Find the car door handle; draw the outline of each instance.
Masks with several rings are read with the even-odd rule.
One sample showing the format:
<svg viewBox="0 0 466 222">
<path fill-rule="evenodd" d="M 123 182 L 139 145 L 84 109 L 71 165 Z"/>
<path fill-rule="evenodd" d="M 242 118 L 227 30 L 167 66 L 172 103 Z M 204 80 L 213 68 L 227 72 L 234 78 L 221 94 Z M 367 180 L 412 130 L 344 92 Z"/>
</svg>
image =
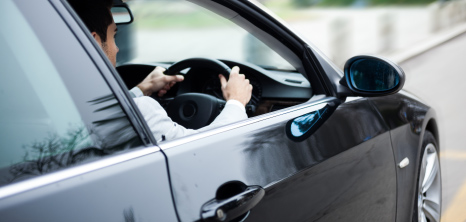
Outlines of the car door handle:
<svg viewBox="0 0 466 222">
<path fill-rule="evenodd" d="M 264 189 L 259 186 L 248 186 L 244 191 L 231 197 L 223 199 L 219 199 L 215 198 L 209 201 L 203 205 L 201 213 L 201 218 L 205 221 L 216 221 L 220 222 L 227 221 L 237 218 L 243 215 L 247 216 L 249 212 L 263 197 L 265 193 Z"/>
</svg>

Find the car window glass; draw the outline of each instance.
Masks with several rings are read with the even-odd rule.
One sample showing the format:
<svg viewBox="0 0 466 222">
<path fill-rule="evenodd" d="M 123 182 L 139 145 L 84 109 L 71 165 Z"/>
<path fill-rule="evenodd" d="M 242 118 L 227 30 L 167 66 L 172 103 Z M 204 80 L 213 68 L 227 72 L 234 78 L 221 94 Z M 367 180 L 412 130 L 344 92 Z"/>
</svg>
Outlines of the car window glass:
<svg viewBox="0 0 466 222">
<path fill-rule="evenodd" d="M 18 9 L 11 0 L 5 0 L 0 11 L 0 67 L 2 67 L 2 81 L 0 81 L 0 145 L 0 186 L 58 170 L 133 147 L 139 146 L 141 142 L 120 106 L 101 76 L 93 83 L 86 86 L 79 83 L 84 81 L 85 75 L 69 77 L 67 73 L 63 73 L 59 71 L 39 38 Z M 91 88 L 85 88 L 100 83 L 99 94 L 93 94 Z"/>
<path fill-rule="evenodd" d="M 295 68 L 274 51 L 248 32 L 227 19 L 188 1 L 171 1 L 157 0 L 155 1 L 128 1 L 129 5 L 135 18 L 132 25 L 120 29 L 117 39 L 120 50 L 118 55 L 119 65 L 129 61 L 138 63 L 157 62 L 174 62 L 193 57 L 204 57 L 252 63 L 265 68 L 295 70 Z"/>
</svg>

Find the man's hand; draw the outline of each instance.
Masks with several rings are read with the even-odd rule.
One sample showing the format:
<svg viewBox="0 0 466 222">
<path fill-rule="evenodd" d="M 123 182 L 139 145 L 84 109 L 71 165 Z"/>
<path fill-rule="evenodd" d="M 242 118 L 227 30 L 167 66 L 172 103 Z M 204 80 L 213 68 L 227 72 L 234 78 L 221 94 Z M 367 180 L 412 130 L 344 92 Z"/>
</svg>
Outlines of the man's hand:
<svg viewBox="0 0 466 222">
<path fill-rule="evenodd" d="M 223 95 L 226 101 L 233 99 L 241 102 L 245 107 L 251 98 L 252 90 L 252 86 L 249 81 L 243 74 L 239 74 L 239 67 L 233 67 L 229 77 L 228 82 L 225 77 L 221 73 L 219 76 L 221 84 Z"/>
<path fill-rule="evenodd" d="M 173 76 L 169 76 L 162 73 L 167 69 L 160 67 L 156 67 L 141 83 L 136 86 L 142 91 L 144 95 L 149 96 L 156 92 L 158 92 L 158 96 L 161 97 L 165 94 L 166 94 L 169 89 L 177 82 L 180 82 L 184 80 L 184 77 L 180 75 Z"/>
</svg>

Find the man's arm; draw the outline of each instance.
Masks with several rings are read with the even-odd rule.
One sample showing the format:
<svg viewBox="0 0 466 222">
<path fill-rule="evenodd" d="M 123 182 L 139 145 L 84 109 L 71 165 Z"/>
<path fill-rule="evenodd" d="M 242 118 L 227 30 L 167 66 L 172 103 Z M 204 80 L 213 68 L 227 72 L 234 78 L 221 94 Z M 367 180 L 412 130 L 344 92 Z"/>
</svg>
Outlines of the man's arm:
<svg viewBox="0 0 466 222">
<path fill-rule="evenodd" d="M 211 124 L 197 130 L 188 129 L 172 121 L 163 108 L 158 102 L 151 98 L 146 96 L 134 98 L 134 100 L 150 129 L 157 141 L 169 140 L 193 134 L 215 128 L 224 125 L 236 122 L 247 118 L 244 108 L 235 104 L 231 101 L 228 101 L 222 111 Z"/>
<path fill-rule="evenodd" d="M 149 97 L 138 97 L 134 98 L 136 104 L 140 110 L 153 134 L 157 141 L 168 140 L 192 134 L 235 122 L 246 119 L 245 105 L 249 102 L 252 92 L 252 86 L 243 74 L 239 74 L 239 67 L 233 67 L 228 82 L 223 75 L 219 75 L 220 80 L 222 87 L 223 96 L 227 102 L 223 110 L 210 125 L 196 130 L 188 129 L 172 121 L 168 116 L 166 112 L 158 102 Z M 168 79 L 162 78 L 157 78 L 157 80 L 161 81 L 165 84 L 158 84 L 161 89 L 165 90 L 162 95 L 173 85 Z M 158 70 L 164 75 L 162 69 Z M 151 80 L 151 78 L 146 78 L 145 82 L 147 79 Z M 138 87 L 144 83 L 144 80 Z M 157 87 L 149 87 L 153 89 Z"/>
</svg>

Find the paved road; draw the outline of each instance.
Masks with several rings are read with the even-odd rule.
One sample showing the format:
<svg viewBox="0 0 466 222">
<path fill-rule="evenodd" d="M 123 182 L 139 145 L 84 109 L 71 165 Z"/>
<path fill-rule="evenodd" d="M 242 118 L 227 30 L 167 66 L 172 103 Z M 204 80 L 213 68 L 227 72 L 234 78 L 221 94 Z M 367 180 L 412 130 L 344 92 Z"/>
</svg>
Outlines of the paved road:
<svg viewBox="0 0 466 222">
<path fill-rule="evenodd" d="M 465 147 L 466 135 L 466 33 L 465 33 L 419 56 L 400 64 L 404 70 L 407 76 L 405 88 L 419 97 L 436 109 L 439 121 L 439 125 L 441 132 L 440 138 L 443 191 L 443 198 L 442 221 L 447 222 L 466 221 L 466 147 Z"/>
</svg>

